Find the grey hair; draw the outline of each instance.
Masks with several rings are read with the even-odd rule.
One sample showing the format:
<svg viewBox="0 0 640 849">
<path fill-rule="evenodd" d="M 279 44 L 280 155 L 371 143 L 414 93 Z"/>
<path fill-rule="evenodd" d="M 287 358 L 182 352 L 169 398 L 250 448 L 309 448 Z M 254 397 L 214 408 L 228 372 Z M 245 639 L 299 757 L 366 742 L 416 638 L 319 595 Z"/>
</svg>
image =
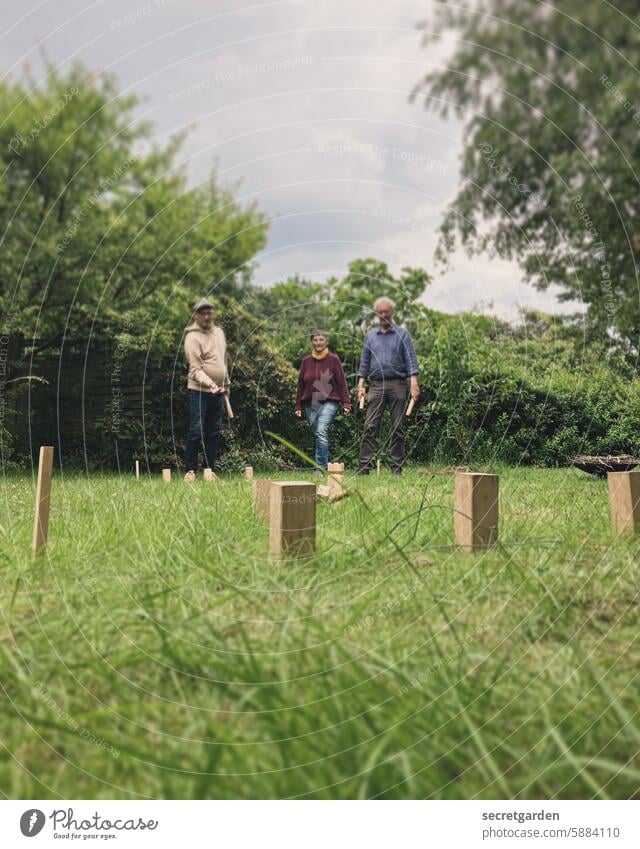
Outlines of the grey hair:
<svg viewBox="0 0 640 849">
<path fill-rule="evenodd" d="M 390 298 L 386 296 L 381 296 L 376 299 L 373 306 L 375 312 L 377 311 L 380 304 L 385 302 L 390 304 L 393 310 L 395 311 L 396 306 L 394 301 Z"/>
</svg>

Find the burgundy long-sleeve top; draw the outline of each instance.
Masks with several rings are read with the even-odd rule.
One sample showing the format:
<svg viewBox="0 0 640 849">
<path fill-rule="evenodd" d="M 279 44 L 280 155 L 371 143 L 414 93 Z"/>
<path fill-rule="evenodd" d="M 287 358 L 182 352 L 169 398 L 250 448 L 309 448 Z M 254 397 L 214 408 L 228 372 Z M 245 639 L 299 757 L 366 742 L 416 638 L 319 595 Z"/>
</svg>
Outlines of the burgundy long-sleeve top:
<svg viewBox="0 0 640 849">
<path fill-rule="evenodd" d="M 351 409 L 351 399 L 340 357 L 330 351 L 323 359 L 317 359 L 310 355 L 305 356 L 301 363 L 299 372 L 295 406 L 296 410 L 302 410 L 302 403 L 319 403 L 329 400 L 339 401 L 344 408 Z"/>
</svg>

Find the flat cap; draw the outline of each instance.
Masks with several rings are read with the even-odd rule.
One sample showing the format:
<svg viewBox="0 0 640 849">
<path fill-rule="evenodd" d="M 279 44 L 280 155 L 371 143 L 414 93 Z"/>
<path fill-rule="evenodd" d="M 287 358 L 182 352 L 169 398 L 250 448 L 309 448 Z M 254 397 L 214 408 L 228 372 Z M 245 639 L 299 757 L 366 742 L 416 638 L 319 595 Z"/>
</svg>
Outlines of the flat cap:
<svg viewBox="0 0 640 849">
<path fill-rule="evenodd" d="M 202 298 L 195 303 L 193 307 L 193 311 L 194 313 L 206 308 L 210 308 L 212 309 L 216 307 L 212 302 L 205 298 Z"/>
</svg>

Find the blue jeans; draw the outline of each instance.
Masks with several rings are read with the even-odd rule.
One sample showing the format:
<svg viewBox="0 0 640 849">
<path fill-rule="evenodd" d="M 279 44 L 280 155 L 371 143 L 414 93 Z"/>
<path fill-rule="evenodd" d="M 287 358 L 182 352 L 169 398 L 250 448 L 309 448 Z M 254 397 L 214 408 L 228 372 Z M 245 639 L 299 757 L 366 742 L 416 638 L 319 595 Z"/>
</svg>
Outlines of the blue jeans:
<svg viewBox="0 0 640 849">
<path fill-rule="evenodd" d="M 202 392 L 195 390 L 188 390 L 189 414 L 190 421 L 187 433 L 185 451 L 185 463 L 186 471 L 196 471 L 198 463 L 198 451 L 201 442 L 204 449 L 204 458 L 205 468 L 215 469 L 224 408 L 223 393 Z"/>
<path fill-rule="evenodd" d="M 329 436 L 330 428 L 340 408 L 340 402 L 329 400 L 322 403 L 315 404 L 303 403 L 303 410 L 315 440 L 315 461 L 321 467 L 326 468 L 330 459 Z"/>
</svg>

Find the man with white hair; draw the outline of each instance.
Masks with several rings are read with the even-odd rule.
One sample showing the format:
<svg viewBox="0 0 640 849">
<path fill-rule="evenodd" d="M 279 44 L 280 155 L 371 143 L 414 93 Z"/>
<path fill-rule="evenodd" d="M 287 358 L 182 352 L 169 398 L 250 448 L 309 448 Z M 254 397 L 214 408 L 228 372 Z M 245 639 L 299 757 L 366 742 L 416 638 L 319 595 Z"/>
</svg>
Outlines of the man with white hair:
<svg viewBox="0 0 640 849">
<path fill-rule="evenodd" d="M 390 448 L 393 475 L 401 475 L 404 462 L 405 415 L 407 403 L 407 381 L 410 380 L 410 396 L 417 401 L 420 394 L 418 379 L 418 364 L 410 333 L 405 327 L 394 324 L 395 303 L 387 297 L 379 297 L 374 304 L 374 310 L 380 323 L 365 336 L 358 374 L 358 400 L 367 396 L 368 403 L 360 451 L 359 474 L 370 474 L 377 445 L 379 432 L 385 408 L 389 406 L 391 422 Z M 364 382 L 369 379 L 369 390 L 367 395 Z"/>
</svg>

